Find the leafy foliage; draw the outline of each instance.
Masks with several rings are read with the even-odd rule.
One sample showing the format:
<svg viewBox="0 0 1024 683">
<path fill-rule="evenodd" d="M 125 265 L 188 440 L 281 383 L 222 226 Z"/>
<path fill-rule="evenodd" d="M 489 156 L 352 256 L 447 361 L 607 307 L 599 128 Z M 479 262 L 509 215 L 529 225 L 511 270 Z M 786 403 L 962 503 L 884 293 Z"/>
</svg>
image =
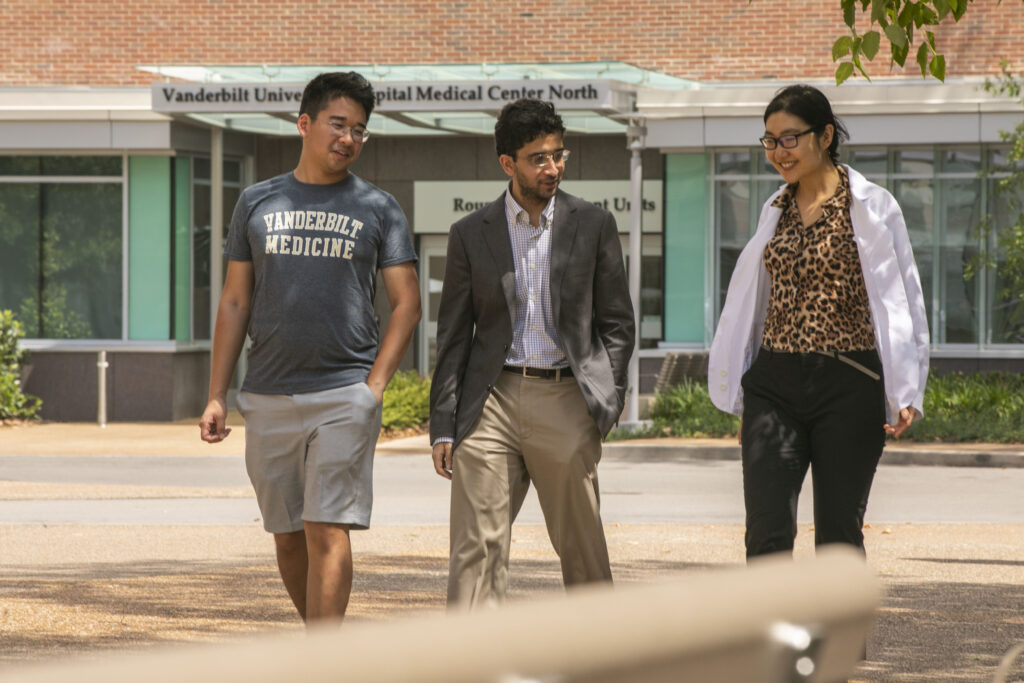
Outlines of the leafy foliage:
<svg viewBox="0 0 1024 683">
<path fill-rule="evenodd" d="M 924 404 L 925 419 L 913 424 L 903 437 L 919 441 L 939 441 L 956 442 L 973 441 L 996 442 L 1024 442 L 1024 376 L 1014 373 L 1002 373 L 968 374 L 954 373 L 940 377 L 932 375 L 927 386 Z"/>
<path fill-rule="evenodd" d="M 610 438 L 632 438 L 656 436 L 693 437 L 701 438 L 737 435 L 739 421 L 737 417 L 719 410 L 712 404 L 705 382 L 688 380 L 656 395 L 650 409 L 651 427 L 623 433 L 620 429 L 613 431 Z"/>
<path fill-rule="evenodd" d="M 18 342 L 23 336 L 23 329 L 10 310 L 1 310 L 0 315 L 0 419 L 36 419 L 41 403 L 40 399 L 23 394 L 20 384 L 21 367 L 25 357 L 24 351 L 19 347 Z"/>
<path fill-rule="evenodd" d="M 938 50 L 934 32 L 928 29 L 949 18 L 956 22 L 960 21 L 972 0 L 840 0 L 844 21 L 851 33 L 836 40 L 832 48 L 832 60 L 838 63 L 835 74 L 837 86 L 858 72 L 870 81 L 863 64 L 864 59 L 872 61 L 880 50 L 883 35 L 890 47 L 890 68 L 895 64 L 903 67 L 916 41 L 920 40 L 915 53 L 915 59 L 921 70 L 922 77 L 931 76 L 943 82 L 946 74 L 946 59 Z M 870 30 L 860 35 L 856 27 L 858 16 L 868 15 Z"/>
<path fill-rule="evenodd" d="M 42 310 L 42 321 L 39 317 L 38 298 L 34 296 L 23 300 L 18 314 L 29 330 L 43 331 L 48 339 L 67 339 L 88 338 L 94 335 L 88 321 L 72 308 L 68 301 L 68 291 L 64 285 L 47 283 Z"/>
<path fill-rule="evenodd" d="M 421 426 L 427 422 L 429 417 L 429 402 L 430 380 L 419 376 L 414 370 L 395 373 L 383 396 L 382 428 L 389 430 L 398 430 Z"/>
</svg>

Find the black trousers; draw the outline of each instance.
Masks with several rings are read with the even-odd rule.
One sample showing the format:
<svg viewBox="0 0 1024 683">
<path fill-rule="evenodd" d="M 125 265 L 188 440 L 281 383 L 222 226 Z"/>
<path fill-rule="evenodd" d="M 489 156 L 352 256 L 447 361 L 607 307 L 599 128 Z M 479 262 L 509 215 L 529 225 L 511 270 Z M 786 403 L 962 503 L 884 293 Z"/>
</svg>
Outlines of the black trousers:
<svg viewBox="0 0 1024 683">
<path fill-rule="evenodd" d="M 849 352 L 841 354 L 876 373 L 878 380 L 836 358 L 813 353 L 781 353 L 762 348 L 753 365 L 743 376 L 744 402 L 742 430 L 742 454 L 746 525 L 746 553 L 748 558 L 775 552 L 792 552 L 795 539 L 798 497 L 809 466 L 813 474 L 815 544 L 844 543 L 863 549 L 863 521 L 871 485 L 884 445 L 885 403 L 881 364 L 876 351 Z"/>
</svg>

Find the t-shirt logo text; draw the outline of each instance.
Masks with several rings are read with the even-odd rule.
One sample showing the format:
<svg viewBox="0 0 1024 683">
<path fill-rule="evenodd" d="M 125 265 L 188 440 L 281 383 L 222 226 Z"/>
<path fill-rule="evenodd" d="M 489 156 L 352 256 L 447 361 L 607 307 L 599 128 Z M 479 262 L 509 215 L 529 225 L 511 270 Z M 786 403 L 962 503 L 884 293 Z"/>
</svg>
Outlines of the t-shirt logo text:
<svg viewBox="0 0 1024 683">
<path fill-rule="evenodd" d="M 320 211 L 279 211 L 263 215 L 267 228 L 265 253 L 352 259 L 354 247 L 364 223 L 343 214 Z M 310 236 L 291 234 L 274 234 L 282 231 L 309 231 L 335 233 L 344 237 L 322 236 Z"/>
</svg>

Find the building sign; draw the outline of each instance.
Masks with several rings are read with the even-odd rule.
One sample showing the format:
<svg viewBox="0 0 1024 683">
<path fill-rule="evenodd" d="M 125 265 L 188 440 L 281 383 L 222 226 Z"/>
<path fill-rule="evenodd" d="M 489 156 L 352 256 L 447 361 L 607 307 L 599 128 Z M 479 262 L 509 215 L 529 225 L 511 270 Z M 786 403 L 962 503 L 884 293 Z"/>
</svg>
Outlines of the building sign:
<svg viewBox="0 0 1024 683">
<path fill-rule="evenodd" d="M 505 181 L 418 181 L 414 183 L 414 232 L 423 234 L 436 233 L 447 234 L 452 223 L 494 201 L 508 185 Z M 613 214 L 620 232 L 628 233 L 631 225 L 630 210 L 630 180 L 572 180 L 562 182 L 560 188 L 608 210 Z M 662 180 L 645 180 L 642 186 L 643 203 L 642 228 L 643 233 L 657 233 L 662 231 L 663 221 Z"/>
<path fill-rule="evenodd" d="M 384 112 L 495 111 L 508 102 L 525 97 L 539 98 L 554 103 L 559 110 L 598 110 L 628 107 L 629 102 L 625 100 L 629 86 L 620 83 L 615 91 L 610 80 L 526 80 L 517 81 L 383 82 L 374 84 L 377 101 L 375 110 Z M 155 83 L 151 85 L 152 111 L 166 113 L 243 112 L 297 113 L 305 83 L 260 83 L 219 85 L 214 83 Z"/>
</svg>

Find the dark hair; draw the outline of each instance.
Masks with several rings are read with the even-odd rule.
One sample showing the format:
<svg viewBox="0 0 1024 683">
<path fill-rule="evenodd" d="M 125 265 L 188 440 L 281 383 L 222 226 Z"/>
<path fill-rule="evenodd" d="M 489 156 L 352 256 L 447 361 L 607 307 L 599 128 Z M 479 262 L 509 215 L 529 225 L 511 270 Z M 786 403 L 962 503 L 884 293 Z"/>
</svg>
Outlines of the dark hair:
<svg viewBox="0 0 1024 683">
<path fill-rule="evenodd" d="M 765 110 L 764 117 L 765 123 L 771 114 L 782 111 L 800 118 L 820 134 L 829 123 L 834 127 L 834 135 L 827 151 L 834 165 L 839 162 L 839 143 L 849 139 L 848 131 L 843 124 L 834 114 L 828 98 L 818 89 L 808 85 L 791 85 L 778 91 Z"/>
<path fill-rule="evenodd" d="M 375 97 L 372 85 L 362 76 L 354 71 L 345 73 L 337 72 L 321 73 L 312 79 L 304 89 L 299 112 L 300 116 L 307 113 L 313 120 L 334 100 L 340 97 L 348 97 L 363 107 L 368 121 L 375 104 Z"/>
<path fill-rule="evenodd" d="M 497 154 L 515 156 L 516 152 L 528 143 L 543 135 L 556 134 L 564 135 L 566 129 L 561 118 L 556 112 L 553 104 L 539 99 L 523 98 L 505 105 L 499 114 L 495 127 L 495 142 Z"/>
</svg>

